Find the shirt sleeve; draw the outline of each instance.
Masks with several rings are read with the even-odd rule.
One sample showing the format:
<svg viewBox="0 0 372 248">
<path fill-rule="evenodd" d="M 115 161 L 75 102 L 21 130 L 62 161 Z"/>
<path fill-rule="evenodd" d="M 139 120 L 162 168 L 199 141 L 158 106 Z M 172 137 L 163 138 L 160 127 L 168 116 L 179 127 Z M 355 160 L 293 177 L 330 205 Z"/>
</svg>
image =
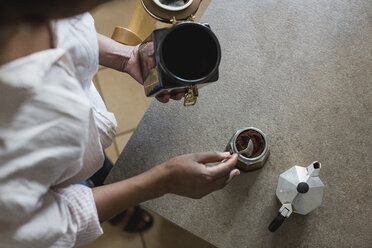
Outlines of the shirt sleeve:
<svg viewBox="0 0 372 248">
<path fill-rule="evenodd" d="M 0 194 L 0 211 L 1 215 L 0 224 L 0 236 L 1 242 L 4 247 L 73 247 L 91 243 L 103 233 L 99 220 L 94 200 L 91 189 L 85 186 L 76 184 L 65 188 L 51 189 L 46 192 L 39 201 L 35 202 L 37 208 L 33 211 L 28 211 L 30 202 L 28 198 L 32 197 L 35 192 L 30 191 L 26 192 L 22 190 L 23 186 L 16 187 L 12 190 L 4 192 L 1 187 Z"/>
<path fill-rule="evenodd" d="M 91 189 L 81 185 L 76 185 L 72 182 L 60 187 L 64 183 L 80 173 L 89 163 L 85 163 L 84 158 L 89 150 L 88 146 L 94 145 L 99 148 L 99 136 L 95 140 L 89 139 L 91 127 L 95 125 L 90 104 L 79 84 L 73 76 L 66 71 L 63 53 L 58 50 L 48 50 L 24 58 L 14 62 L 6 67 L 0 67 L 0 247 L 39 247 L 69 247 L 78 246 L 93 241 L 102 233 Z M 90 150 L 92 155 L 102 154 L 100 149 Z M 95 167 L 103 164 L 97 160 Z"/>
<path fill-rule="evenodd" d="M 104 233 L 101 227 L 95 203 L 91 189 L 87 187 L 82 185 L 77 184 L 68 187 L 56 190 L 64 199 L 68 207 L 69 212 L 70 216 L 73 216 L 71 224 L 76 226 L 76 235 L 75 246 L 79 246 L 91 243 Z M 64 248 L 71 243 L 67 242 L 66 243 L 62 243 Z"/>
<path fill-rule="evenodd" d="M 82 178 L 87 179 L 103 164 L 103 152 L 92 106 L 76 76 L 71 58 L 62 48 L 56 48 L 43 51 L 18 59 L 0 67 L 0 247 L 38 247 L 70 247 L 82 245 L 92 241 L 102 234 L 97 212 L 91 188 L 74 184 Z"/>
</svg>

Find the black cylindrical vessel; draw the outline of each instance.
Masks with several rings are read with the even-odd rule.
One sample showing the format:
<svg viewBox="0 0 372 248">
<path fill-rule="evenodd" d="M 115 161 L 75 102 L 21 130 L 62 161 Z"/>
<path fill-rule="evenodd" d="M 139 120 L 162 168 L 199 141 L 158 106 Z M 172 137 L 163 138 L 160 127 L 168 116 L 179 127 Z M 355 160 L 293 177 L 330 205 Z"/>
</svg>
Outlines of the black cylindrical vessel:
<svg viewBox="0 0 372 248">
<path fill-rule="evenodd" d="M 183 22 L 170 28 L 160 41 L 156 58 L 157 63 L 162 73 L 174 83 L 185 84 L 185 85 L 200 84 L 218 80 L 218 69 L 221 58 L 221 51 L 219 41 L 208 25 L 204 24 L 189 22 Z"/>
<path fill-rule="evenodd" d="M 204 23 L 186 22 L 180 22 L 168 28 L 154 30 L 151 36 L 151 40 L 153 43 L 156 68 L 156 73 L 150 73 L 150 77 L 146 78 L 144 85 L 147 96 L 155 96 L 159 94 L 164 90 L 170 90 L 175 89 L 187 92 L 190 86 L 201 85 L 208 83 L 217 81 L 219 76 L 218 70 L 221 59 L 221 52 L 220 43 L 208 24 Z"/>
</svg>

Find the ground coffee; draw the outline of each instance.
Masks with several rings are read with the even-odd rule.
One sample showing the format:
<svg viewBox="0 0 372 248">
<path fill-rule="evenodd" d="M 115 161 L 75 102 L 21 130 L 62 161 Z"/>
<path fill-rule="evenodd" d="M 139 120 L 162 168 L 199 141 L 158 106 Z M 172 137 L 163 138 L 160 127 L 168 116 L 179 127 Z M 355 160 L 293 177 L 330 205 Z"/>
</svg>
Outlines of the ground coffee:
<svg viewBox="0 0 372 248">
<path fill-rule="evenodd" d="M 258 132 L 254 130 L 250 129 L 240 133 L 236 140 L 236 145 L 237 151 L 240 151 L 245 149 L 248 145 L 249 140 L 251 139 L 253 143 L 254 148 L 252 154 L 248 157 L 246 153 L 241 154 L 246 157 L 250 158 L 254 158 L 257 157 L 263 153 L 266 144 L 263 136 Z"/>
</svg>

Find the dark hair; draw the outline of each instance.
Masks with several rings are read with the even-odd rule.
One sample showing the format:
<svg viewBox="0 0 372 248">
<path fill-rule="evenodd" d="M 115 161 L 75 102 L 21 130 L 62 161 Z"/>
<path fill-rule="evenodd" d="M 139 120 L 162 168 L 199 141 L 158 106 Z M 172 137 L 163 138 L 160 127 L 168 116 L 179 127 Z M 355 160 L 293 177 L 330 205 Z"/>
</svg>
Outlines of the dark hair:
<svg viewBox="0 0 372 248">
<path fill-rule="evenodd" d="M 0 25 L 5 25 L 16 24 L 24 22 L 33 23 L 38 23 L 47 21 L 52 19 L 56 19 L 63 18 L 75 15 L 89 10 L 104 2 L 108 2 L 110 0 L 0 0 Z"/>
</svg>

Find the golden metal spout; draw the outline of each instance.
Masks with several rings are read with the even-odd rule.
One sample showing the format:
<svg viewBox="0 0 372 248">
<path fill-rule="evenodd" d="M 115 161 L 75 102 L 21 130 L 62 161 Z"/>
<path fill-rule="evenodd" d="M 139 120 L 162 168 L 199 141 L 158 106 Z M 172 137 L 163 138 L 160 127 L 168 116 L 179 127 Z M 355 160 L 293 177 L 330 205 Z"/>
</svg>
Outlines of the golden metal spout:
<svg viewBox="0 0 372 248">
<path fill-rule="evenodd" d="M 141 0 L 138 0 L 130 21 L 128 28 L 126 28 L 119 26 L 116 27 L 112 35 L 112 39 L 123 44 L 134 46 L 139 44 L 143 42 L 151 33 L 155 29 L 156 20 L 149 15 L 144 9 L 142 5 Z"/>
</svg>

